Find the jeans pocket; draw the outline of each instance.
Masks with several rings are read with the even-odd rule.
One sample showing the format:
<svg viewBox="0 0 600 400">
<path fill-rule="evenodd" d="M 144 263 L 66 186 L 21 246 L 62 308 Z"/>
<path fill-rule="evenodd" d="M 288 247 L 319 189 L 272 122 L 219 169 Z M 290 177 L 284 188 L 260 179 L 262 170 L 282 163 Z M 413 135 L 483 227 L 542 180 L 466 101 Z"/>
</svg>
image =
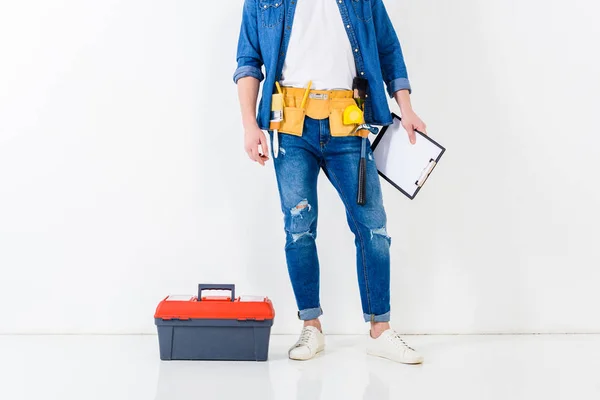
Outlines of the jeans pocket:
<svg viewBox="0 0 600 400">
<path fill-rule="evenodd" d="M 353 7 L 356 15 L 359 20 L 366 22 L 372 21 L 372 7 L 371 0 L 352 0 Z"/>
<path fill-rule="evenodd" d="M 259 4 L 262 24 L 266 28 L 273 28 L 279 26 L 283 20 L 283 10 L 284 12 L 283 1 L 285 0 L 260 0 Z"/>
</svg>

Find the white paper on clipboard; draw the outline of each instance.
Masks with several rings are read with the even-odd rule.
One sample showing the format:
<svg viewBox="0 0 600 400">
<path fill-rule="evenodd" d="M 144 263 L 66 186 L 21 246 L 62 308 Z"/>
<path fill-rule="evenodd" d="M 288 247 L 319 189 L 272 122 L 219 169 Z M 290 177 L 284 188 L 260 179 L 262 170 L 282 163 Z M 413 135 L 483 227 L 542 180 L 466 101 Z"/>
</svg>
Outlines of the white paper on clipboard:
<svg viewBox="0 0 600 400">
<path fill-rule="evenodd" d="M 445 148 L 424 134 L 416 132 L 416 144 L 411 144 L 407 134 L 400 122 L 400 117 L 394 114 L 393 124 L 383 129 L 379 134 L 373 144 L 372 148 L 377 167 L 380 175 L 409 198 L 414 199 L 445 151 Z"/>
</svg>

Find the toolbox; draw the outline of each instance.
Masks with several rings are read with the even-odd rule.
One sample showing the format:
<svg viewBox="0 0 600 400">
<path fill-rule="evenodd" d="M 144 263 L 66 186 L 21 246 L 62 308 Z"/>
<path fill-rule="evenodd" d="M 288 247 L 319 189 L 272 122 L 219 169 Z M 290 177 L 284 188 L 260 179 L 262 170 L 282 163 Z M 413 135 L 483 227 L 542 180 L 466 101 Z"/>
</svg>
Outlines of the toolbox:
<svg viewBox="0 0 600 400">
<path fill-rule="evenodd" d="M 272 303 L 267 297 L 249 296 L 235 297 L 235 285 L 199 284 L 198 289 L 198 296 L 168 296 L 159 303 L 154 316 L 159 338 L 160 358 L 164 360 L 242 360 L 267 361 L 270 331 L 274 318 L 274 309 Z M 203 296 L 203 290 L 225 290 L 231 292 L 230 296 Z"/>
</svg>

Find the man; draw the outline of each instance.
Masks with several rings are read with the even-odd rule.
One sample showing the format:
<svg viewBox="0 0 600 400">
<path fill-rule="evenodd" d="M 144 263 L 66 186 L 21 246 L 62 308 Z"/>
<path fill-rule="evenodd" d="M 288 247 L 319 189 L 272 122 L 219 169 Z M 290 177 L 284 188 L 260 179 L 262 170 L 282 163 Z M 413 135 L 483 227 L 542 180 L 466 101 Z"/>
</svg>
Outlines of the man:
<svg viewBox="0 0 600 400">
<path fill-rule="evenodd" d="M 272 152 L 284 219 L 286 238 L 285 252 L 289 274 L 299 310 L 298 317 L 305 322 L 299 339 L 289 352 L 290 359 L 307 360 L 323 350 L 325 345 L 319 318 L 322 313 L 319 297 L 319 264 L 315 241 L 317 229 L 317 176 L 322 169 L 344 202 L 349 226 L 355 236 L 358 277 L 364 318 L 371 326 L 367 353 L 407 364 L 417 364 L 423 361 L 422 356 L 407 345 L 390 326 L 390 239 L 386 231 L 386 218 L 377 170 L 369 147 L 362 156 L 366 161 L 366 204 L 357 204 L 359 163 L 364 138 L 368 132 L 357 127 L 362 122 L 375 125 L 391 125 L 392 119 L 384 87 L 400 106 L 402 121 L 411 142 L 415 142 L 415 129 L 425 132 L 425 125 L 412 109 L 410 98 L 411 89 L 399 41 L 382 0 L 245 0 L 234 80 L 238 86 L 245 136 L 245 150 L 251 159 L 263 166 L 269 160 L 265 129 L 271 134 Z M 345 117 L 357 104 L 363 107 L 362 121 L 349 123 Z M 278 100 L 274 100 L 280 92 L 283 103 L 283 123 L 277 120 Z M 263 94 L 256 117 L 256 104 L 260 83 L 264 79 Z M 363 95 L 356 98 L 356 87 L 362 87 Z"/>
</svg>

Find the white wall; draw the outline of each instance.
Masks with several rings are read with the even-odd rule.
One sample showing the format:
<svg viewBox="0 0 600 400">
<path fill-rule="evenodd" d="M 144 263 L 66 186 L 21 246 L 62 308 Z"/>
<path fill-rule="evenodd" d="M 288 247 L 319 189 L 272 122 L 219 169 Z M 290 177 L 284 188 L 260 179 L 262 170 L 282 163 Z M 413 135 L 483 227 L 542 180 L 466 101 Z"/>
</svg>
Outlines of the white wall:
<svg viewBox="0 0 600 400">
<path fill-rule="evenodd" d="M 158 301 L 168 293 L 193 293 L 198 282 L 236 282 L 240 293 L 269 295 L 277 306 L 276 332 L 296 332 L 298 325 L 283 252 L 284 236 L 272 164 L 263 169 L 247 160 L 244 151 L 233 74 L 242 1 L 32 0 L 0 2 L 0 332 L 154 332 L 152 314 Z M 393 314 L 396 328 L 405 332 L 599 332 L 600 275 L 598 189 L 599 152 L 598 113 L 600 85 L 597 24 L 598 2 L 592 0 L 386 1 L 401 38 L 413 82 L 415 107 L 428 124 L 430 134 L 448 147 L 447 154 L 418 199 L 412 203 L 384 183 L 393 261 Z M 325 328 L 332 333 L 364 332 L 356 280 L 352 236 L 347 229 L 342 203 L 324 177 L 320 182 L 320 247 Z"/>
</svg>

